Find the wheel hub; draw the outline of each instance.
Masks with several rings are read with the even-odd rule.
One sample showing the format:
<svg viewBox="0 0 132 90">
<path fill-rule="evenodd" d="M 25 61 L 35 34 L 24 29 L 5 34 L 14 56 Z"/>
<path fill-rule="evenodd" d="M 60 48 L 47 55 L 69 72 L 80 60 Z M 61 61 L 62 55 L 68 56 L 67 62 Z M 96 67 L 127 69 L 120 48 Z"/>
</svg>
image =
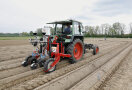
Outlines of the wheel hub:
<svg viewBox="0 0 132 90">
<path fill-rule="evenodd" d="M 49 62 L 49 64 L 48 64 L 48 69 L 50 69 L 49 71 L 51 71 L 54 70 L 55 67 L 53 67 L 51 66 L 53 62 L 53 61 Z M 52 68 L 51 67 L 52 67 Z M 50 68 L 51 68 L 51 69 Z"/>
<path fill-rule="evenodd" d="M 75 49 L 75 53 L 77 53 L 77 49 Z"/>
<path fill-rule="evenodd" d="M 77 42 L 79 43 L 76 43 L 74 47 L 74 51 L 72 52 L 74 52 L 74 56 L 76 60 L 79 60 L 82 56 L 83 52 L 83 48 L 81 43 Z"/>
</svg>

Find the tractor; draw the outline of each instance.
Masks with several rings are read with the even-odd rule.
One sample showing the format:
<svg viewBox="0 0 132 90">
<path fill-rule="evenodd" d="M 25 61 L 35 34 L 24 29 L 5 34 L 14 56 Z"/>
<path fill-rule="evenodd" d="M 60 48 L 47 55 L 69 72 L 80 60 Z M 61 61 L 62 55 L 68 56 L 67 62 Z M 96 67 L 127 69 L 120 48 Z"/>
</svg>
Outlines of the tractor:
<svg viewBox="0 0 132 90">
<path fill-rule="evenodd" d="M 42 42 L 45 43 L 46 43 L 46 50 L 49 58 L 46 60 L 42 61 L 44 60 L 42 60 L 40 57 L 41 60 L 39 60 L 44 62 L 42 62 L 42 63 L 44 71 L 48 73 L 52 72 L 56 70 L 56 66 L 59 61 L 65 58 L 69 58 L 68 59 L 71 64 L 81 61 L 79 60 L 82 60 L 83 56 L 86 52 L 86 49 L 93 49 L 93 55 L 96 55 L 99 51 L 99 47 L 95 45 L 91 44 L 85 44 L 84 41 L 84 37 L 83 26 L 81 22 L 74 20 L 65 20 L 63 21 L 57 21 L 49 23 L 46 24 L 53 24 L 54 26 L 54 28 L 52 28 L 52 35 L 49 35 L 46 42 Z M 66 29 L 67 28 L 69 29 Z"/>
</svg>

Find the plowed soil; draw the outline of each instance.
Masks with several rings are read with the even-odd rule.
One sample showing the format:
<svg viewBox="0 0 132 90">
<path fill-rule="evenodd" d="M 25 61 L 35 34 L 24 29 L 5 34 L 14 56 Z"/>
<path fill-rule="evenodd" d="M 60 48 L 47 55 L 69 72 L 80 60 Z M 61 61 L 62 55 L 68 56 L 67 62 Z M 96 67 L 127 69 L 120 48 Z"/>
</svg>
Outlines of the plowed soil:
<svg viewBox="0 0 132 90">
<path fill-rule="evenodd" d="M 84 79 L 99 68 L 104 65 L 111 60 L 116 57 L 122 52 L 132 45 L 132 40 L 130 39 L 120 39 L 112 38 L 105 40 L 102 38 L 86 38 L 84 43 L 89 43 L 98 45 L 100 50 L 98 54 L 97 55 L 93 55 L 91 50 L 87 50 L 87 52 L 84 56 L 82 61 L 79 62 L 74 64 L 70 64 L 67 58 L 58 63 L 57 66 L 56 71 L 48 74 L 44 72 L 43 73 L 43 68 L 39 68 L 35 70 L 31 70 L 29 66 L 25 67 L 21 66 L 21 62 L 29 55 L 30 55 L 34 48 L 33 47 L 28 41 L 29 40 L 0 40 L 0 90 L 6 89 L 9 90 L 34 90 L 32 89 L 41 90 L 56 90 L 77 89 L 76 86 L 79 82 L 83 82 L 82 80 Z M 123 59 L 123 60 L 118 69 L 116 69 L 117 71 L 110 76 L 110 78 L 104 81 L 101 87 L 100 87 L 96 89 L 113 90 L 132 90 L 132 79 L 131 81 L 132 75 L 132 53 L 131 51 L 128 55 L 126 52 L 125 59 L 119 57 L 119 59 Z M 84 69 L 88 66 L 91 68 L 89 72 L 88 68 L 87 70 Z M 85 89 L 88 90 L 88 89 L 89 88 Z"/>
</svg>

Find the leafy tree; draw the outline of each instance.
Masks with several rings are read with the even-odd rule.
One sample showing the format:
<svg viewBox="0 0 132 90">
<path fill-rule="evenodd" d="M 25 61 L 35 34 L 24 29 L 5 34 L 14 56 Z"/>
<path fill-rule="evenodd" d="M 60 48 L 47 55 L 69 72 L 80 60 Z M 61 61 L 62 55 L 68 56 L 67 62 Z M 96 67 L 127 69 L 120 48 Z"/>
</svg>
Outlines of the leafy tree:
<svg viewBox="0 0 132 90">
<path fill-rule="evenodd" d="M 113 27 L 115 31 L 115 35 L 123 35 L 124 34 L 125 26 L 124 24 L 117 22 L 113 24 Z"/>
<path fill-rule="evenodd" d="M 36 32 L 38 36 L 41 36 L 42 34 L 42 28 L 38 28 Z"/>
<path fill-rule="evenodd" d="M 96 26 L 94 32 L 96 35 L 99 34 L 101 34 L 100 27 L 98 26 Z"/>
<path fill-rule="evenodd" d="M 130 34 L 132 34 L 132 23 L 129 24 L 130 28 Z"/>
<path fill-rule="evenodd" d="M 33 31 L 30 31 L 29 34 L 31 36 L 33 36 Z"/>
<path fill-rule="evenodd" d="M 22 32 L 21 35 L 24 36 L 28 36 L 30 35 L 26 32 Z"/>
</svg>

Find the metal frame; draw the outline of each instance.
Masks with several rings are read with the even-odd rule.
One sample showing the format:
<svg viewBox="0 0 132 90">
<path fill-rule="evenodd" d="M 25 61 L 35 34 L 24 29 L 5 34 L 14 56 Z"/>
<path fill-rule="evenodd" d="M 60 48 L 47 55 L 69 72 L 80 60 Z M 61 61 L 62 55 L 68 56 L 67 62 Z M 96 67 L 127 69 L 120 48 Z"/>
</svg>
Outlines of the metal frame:
<svg viewBox="0 0 132 90">
<path fill-rule="evenodd" d="M 47 50 L 49 50 L 49 54 L 50 58 L 53 58 L 54 56 L 54 62 L 52 63 L 50 68 L 46 71 L 44 72 L 47 72 L 59 62 L 61 57 L 64 57 L 62 58 L 67 57 L 71 57 L 71 55 L 69 54 L 64 54 L 64 45 L 63 47 L 62 42 L 60 43 L 56 43 L 56 41 L 57 39 L 54 40 L 53 43 L 50 42 L 51 40 L 50 36 L 49 38 L 48 42 L 49 40 L 48 46 L 50 47 L 47 47 Z M 51 49 L 51 45 L 57 45 L 56 52 L 52 52 Z M 60 44 L 61 46 L 61 53 L 60 50 Z"/>
</svg>

